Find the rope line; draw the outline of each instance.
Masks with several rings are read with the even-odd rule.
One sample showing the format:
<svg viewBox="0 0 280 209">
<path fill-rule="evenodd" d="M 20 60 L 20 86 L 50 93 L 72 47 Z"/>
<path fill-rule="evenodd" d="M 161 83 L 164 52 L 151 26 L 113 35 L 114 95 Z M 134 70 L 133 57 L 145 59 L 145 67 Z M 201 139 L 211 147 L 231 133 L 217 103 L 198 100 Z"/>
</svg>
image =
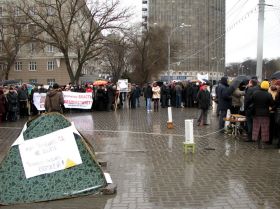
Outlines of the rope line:
<svg viewBox="0 0 280 209">
<path fill-rule="evenodd" d="M 183 137 L 186 135 L 180 134 L 166 134 L 151 132 L 150 133 L 148 132 L 127 131 L 111 130 L 103 129 L 99 129 L 85 130 L 81 129 L 78 131 L 85 132 L 100 132 L 117 133 L 121 133 L 138 134 L 152 135 L 165 136 L 172 136 L 179 137 Z M 203 138 L 207 136 L 213 135 L 217 133 L 218 133 L 224 129 L 221 129 L 204 135 L 194 135 L 195 138 Z M 17 127 L 0 127 L 0 129 L 15 129 L 20 130 L 23 128 Z"/>
</svg>

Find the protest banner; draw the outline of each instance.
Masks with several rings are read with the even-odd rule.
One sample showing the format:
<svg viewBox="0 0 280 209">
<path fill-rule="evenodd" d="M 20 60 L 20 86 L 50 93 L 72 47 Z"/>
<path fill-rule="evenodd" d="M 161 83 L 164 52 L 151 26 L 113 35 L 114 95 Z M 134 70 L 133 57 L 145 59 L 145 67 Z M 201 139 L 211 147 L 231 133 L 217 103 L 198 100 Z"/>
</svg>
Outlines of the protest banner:
<svg viewBox="0 0 280 209">
<path fill-rule="evenodd" d="M 22 162 L 24 169 L 26 178 L 28 178 L 65 169 L 78 165 L 82 163 L 81 157 L 77 146 L 73 132 L 72 126 L 59 130 L 43 136 L 24 141 L 19 145 L 19 149 Z"/>
<path fill-rule="evenodd" d="M 128 79 L 119 79 L 117 83 L 117 90 L 119 90 L 119 92 L 128 92 L 129 91 L 128 86 Z"/>
<path fill-rule="evenodd" d="M 198 73 L 197 75 L 197 79 L 201 82 L 205 82 L 205 80 L 208 80 L 208 74 L 204 74 L 204 75 Z"/>
<path fill-rule="evenodd" d="M 92 97 L 92 93 L 83 93 L 67 91 L 63 91 L 64 104 L 65 108 L 70 108 L 87 109 L 91 109 L 93 101 Z"/>
<path fill-rule="evenodd" d="M 45 110 L 45 106 L 43 105 L 45 105 L 46 93 L 37 93 L 37 92 L 33 94 L 33 103 L 35 107 L 36 107 L 38 111 L 43 111 Z"/>
</svg>

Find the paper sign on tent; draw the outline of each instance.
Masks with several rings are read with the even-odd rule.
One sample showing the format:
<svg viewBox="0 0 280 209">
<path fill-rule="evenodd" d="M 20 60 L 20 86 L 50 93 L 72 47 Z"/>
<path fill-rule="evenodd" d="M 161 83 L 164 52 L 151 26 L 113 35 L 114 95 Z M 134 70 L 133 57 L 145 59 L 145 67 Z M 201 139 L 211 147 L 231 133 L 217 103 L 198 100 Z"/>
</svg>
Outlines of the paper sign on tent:
<svg viewBox="0 0 280 209">
<path fill-rule="evenodd" d="M 72 167 L 78 165 L 82 163 L 82 161 L 78 147 L 76 143 L 75 138 L 73 132 L 73 127 L 69 126 L 68 128 L 62 129 L 40 137 L 28 140 L 23 142 L 19 145 L 19 149 L 26 177 L 26 178 L 30 178 L 36 176 L 61 170 Z"/>
</svg>

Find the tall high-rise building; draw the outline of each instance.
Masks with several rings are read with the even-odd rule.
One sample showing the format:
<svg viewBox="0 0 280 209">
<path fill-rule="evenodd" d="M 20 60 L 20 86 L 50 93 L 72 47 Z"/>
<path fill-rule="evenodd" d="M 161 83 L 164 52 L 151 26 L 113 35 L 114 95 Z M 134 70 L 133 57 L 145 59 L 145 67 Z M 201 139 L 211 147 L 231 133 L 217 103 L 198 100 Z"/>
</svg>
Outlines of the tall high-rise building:
<svg viewBox="0 0 280 209">
<path fill-rule="evenodd" d="M 171 46 L 176 42 L 179 46 L 175 50 L 170 52 L 170 67 L 167 66 L 165 73 L 160 77 L 164 80 L 173 79 L 195 79 L 197 74 L 197 73 L 209 75 L 209 79 L 217 80 L 224 75 L 225 58 L 225 0 L 142 0 L 142 11 L 143 25 L 144 29 L 149 29 L 150 27 L 163 26 L 167 27 L 168 31 L 168 36 L 170 40 L 168 45 L 175 49 Z"/>
</svg>

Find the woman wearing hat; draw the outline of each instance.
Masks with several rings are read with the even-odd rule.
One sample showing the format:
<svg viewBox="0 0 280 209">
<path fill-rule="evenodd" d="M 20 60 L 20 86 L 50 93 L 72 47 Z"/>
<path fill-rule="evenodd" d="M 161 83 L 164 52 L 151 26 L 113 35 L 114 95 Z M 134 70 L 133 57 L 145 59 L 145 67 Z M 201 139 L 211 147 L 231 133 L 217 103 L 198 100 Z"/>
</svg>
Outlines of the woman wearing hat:
<svg viewBox="0 0 280 209">
<path fill-rule="evenodd" d="M 258 148 L 262 148 L 263 147 L 261 141 L 264 142 L 268 142 L 269 140 L 269 121 L 270 123 L 269 114 L 269 109 L 273 104 L 273 100 L 272 96 L 268 92 L 269 87 L 270 85 L 268 81 L 262 81 L 260 85 L 260 89 L 255 92 L 252 97 L 252 101 L 254 105 L 253 126 L 252 137 L 253 141 L 258 141 Z M 260 134 L 261 138 L 259 140 L 259 136 Z"/>
</svg>

